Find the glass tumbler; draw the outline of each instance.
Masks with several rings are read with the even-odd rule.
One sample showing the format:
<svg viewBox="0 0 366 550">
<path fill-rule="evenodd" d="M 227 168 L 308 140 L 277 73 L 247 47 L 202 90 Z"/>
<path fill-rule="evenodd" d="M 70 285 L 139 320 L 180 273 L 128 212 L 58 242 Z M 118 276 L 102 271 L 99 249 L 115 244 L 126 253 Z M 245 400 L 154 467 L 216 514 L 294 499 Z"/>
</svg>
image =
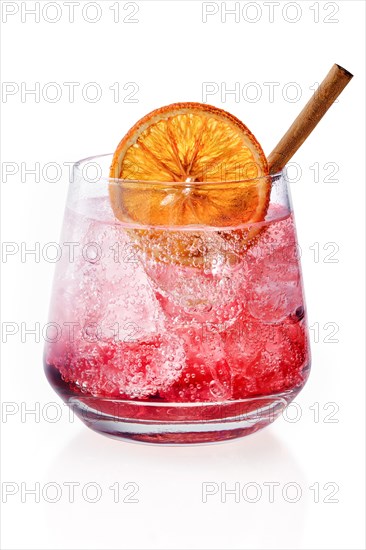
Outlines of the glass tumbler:
<svg viewBox="0 0 366 550">
<path fill-rule="evenodd" d="M 191 183 L 110 180 L 107 175 L 112 156 L 105 155 L 79 161 L 74 165 L 61 236 L 62 256 L 56 267 L 49 318 L 55 329 L 47 339 L 44 357 L 46 375 L 53 388 L 87 426 L 98 432 L 114 437 L 163 444 L 215 442 L 247 435 L 271 423 L 304 386 L 310 370 L 310 352 L 301 274 L 293 213 L 286 180 L 283 173 L 244 182 Z M 162 226 L 156 224 L 156 208 L 151 197 L 151 188 L 165 209 L 177 197 L 191 193 L 207 198 L 243 192 L 243 186 L 261 186 L 270 183 L 270 200 L 266 218 L 260 222 L 248 224 L 228 223 L 223 227 L 204 225 L 179 226 L 173 221 Z M 131 220 L 121 221 L 115 217 L 110 198 L 118 193 L 125 202 L 132 194 L 140 197 L 144 210 L 144 223 Z"/>
</svg>

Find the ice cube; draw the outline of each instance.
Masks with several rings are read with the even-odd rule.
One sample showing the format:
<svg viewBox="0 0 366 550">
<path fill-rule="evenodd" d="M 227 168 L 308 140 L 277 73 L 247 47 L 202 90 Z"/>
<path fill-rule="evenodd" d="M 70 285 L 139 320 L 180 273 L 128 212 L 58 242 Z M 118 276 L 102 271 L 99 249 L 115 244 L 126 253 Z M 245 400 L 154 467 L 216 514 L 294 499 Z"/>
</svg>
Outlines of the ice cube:
<svg viewBox="0 0 366 550">
<path fill-rule="evenodd" d="M 183 322 L 191 320 L 195 322 L 209 322 L 222 323 L 230 319 L 234 320 L 240 313 L 242 306 L 238 299 L 238 294 L 243 284 L 244 275 L 242 271 L 242 265 L 238 256 L 233 257 L 233 252 L 227 250 L 226 242 L 214 232 L 202 233 L 201 239 L 205 247 L 202 265 L 198 266 L 178 262 L 173 258 L 168 262 L 162 261 L 149 254 L 142 255 L 145 271 L 149 277 L 163 310 L 168 316 L 178 318 Z M 174 238 L 180 238 L 176 234 Z"/>
<path fill-rule="evenodd" d="M 77 323 L 80 327 L 96 326 L 105 338 L 117 335 L 121 338 L 137 337 L 141 338 L 160 330 L 163 317 L 162 310 L 143 267 L 135 253 L 134 245 L 131 241 L 127 231 L 119 224 L 104 224 L 97 220 L 80 220 L 75 220 L 83 230 L 83 233 L 78 252 L 73 263 L 66 268 L 63 265 L 55 284 L 55 292 L 51 314 L 51 320 L 63 324 L 67 322 Z"/>
<path fill-rule="evenodd" d="M 258 237 L 258 243 L 249 250 L 245 257 L 247 277 L 247 283 L 244 294 L 245 308 L 253 317 L 267 323 L 279 323 L 292 314 L 303 304 L 303 299 L 298 255 L 292 219 L 288 218 L 272 224 Z"/>
<path fill-rule="evenodd" d="M 63 346 L 59 344 L 50 348 L 46 356 L 47 363 L 56 367 L 62 375 L 63 380 L 79 391 L 95 396 L 106 397 L 135 398 L 144 399 L 157 396 L 160 391 L 167 391 L 180 376 L 185 364 L 185 356 L 182 343 L 173 335 L 154 335 L 148 339 L 131 342 L 109 340 L 99 341 L 93 344 L 80 340 L 71 343 L 66 341 Z"/>
<path fill-rule="evenodd" d="M 175 383 L 166 390 L 159 392 L 161 396 L 169 401 L 184 402 L 219 402 L 230 399 L 232 393 L 231 380 L 231 375 L 220 333 L 210 325 L 192 325 L 175 328 L 184 344 L 184 349 L 186 360 L 185 365 Z"/>
<path fill-rule="evenodd" d="M 256 395 L 267 395 L 285 390 L 300 385 L 305 382 L 304 369 L 308 362 L 308 346 L 304 321 L 296 320 L 289 318 L 282 324 L 266 324 L 249 316 L 244 318 L 221 334 L 225 344 L 225 352 L 229 367 L 233 375 L 232 387 L 234 400 Z"/>
</svg>

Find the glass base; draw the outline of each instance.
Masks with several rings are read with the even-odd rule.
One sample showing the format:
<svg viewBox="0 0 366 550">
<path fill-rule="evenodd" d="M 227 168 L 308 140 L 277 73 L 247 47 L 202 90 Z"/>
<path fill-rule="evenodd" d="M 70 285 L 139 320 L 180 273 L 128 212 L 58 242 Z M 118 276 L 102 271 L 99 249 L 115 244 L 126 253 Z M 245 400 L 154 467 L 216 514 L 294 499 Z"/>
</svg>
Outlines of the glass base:
<svg viewBox="0 0 366 550">
<path fill-rule="evenodd" d="M 141 404 L 137 402 L 107 400 L 92 398 L 93 404 L 87 404 L 85 398 L 73 398 L 69 400 L 69 405 L 80 419 L 90 428 L 95 431 L 115 438 L 126 439 L 149 443 L 168 444 L 187 444 L 217 442 L 249 435 L 273 422 L 281 413 L 292 398 L 289 393 L 271 396 L 261 399 L 250 399 L 233 402 L 213 403 L 209 405 L 205 403 L 196 403 L 190 407 L 185 404 L 178 403 L 160 404 Z M 115 414 L 108 414 L 105 409 L 115 409 Z M 128 416 L 123 414 L 124 410 L 129 412 Z"/>
<path fill-rule="evenodd" d="M 192 444 L 224 441 L 248 435 L 272 423 L 299 392 L 303 386 L 294 388 L 281 393 L 259 397 L 253 397 L 234 401 L 181 403 L 154 401 L 138 401 L 95 397 L 71 391 L 54 367 L 46 367 L 47 376 L 52 386 L 84 424 L 96 432 L 115 438 L 157 444 Z"/>
</svg>

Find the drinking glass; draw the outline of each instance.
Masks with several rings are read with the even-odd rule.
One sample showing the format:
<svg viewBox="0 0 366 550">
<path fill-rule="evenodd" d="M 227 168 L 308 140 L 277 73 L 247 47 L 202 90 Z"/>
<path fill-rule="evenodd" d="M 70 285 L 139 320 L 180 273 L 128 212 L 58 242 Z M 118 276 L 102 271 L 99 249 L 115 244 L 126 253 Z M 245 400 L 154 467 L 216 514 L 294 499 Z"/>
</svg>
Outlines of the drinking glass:
<svg viewBox="0 0 366 550">
<path fill-rule="evenodd" d="M 49 318 L 50 322 L 44 357 L 46 375 L 53 388 L 87 426 L 98 432 L 114 437 L 156 443 L 196 443 L 220 441 L 247 435 L 271 423 L 304 386 L 310 370 L 310 353 L 301 273 L 293 213 L 285 173 L 243 182 L 189 183 L 112 180 L 107 177 L 112 154 L 81 160 L 74 165 L 65 214 L 61 239 L 62 254 L 56 268 Z M 265 220 L 252 224 L 227 223 L 223 228 L 204 225 L 179 226 L 174 222 L 159 227 L 150 194 L 152 184 L 165 209 L 181 193 L 197 193 L 201 198 L 236 193 L 239 198 L 244 186 L 270 185 L 270 202 Z M 144 210 L 144 223 L 129 220 L 121 221 L 115 217 L 110 198 L 120 196 L 127 201 L 130 193 L 139 193 Z"/>
</svg>

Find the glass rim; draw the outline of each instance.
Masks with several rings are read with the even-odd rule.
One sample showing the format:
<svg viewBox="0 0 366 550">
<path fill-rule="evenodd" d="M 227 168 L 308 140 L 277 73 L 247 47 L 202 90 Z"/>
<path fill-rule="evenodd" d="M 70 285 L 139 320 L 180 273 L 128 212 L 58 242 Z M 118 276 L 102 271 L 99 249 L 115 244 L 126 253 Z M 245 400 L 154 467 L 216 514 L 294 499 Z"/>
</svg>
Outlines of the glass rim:
<svg viewBox="0 0 366 550">
<path fill-rule="evenodd" d="M 274 174 L 264 175 L 252 178 L 233 180 L 203 181 L 171 181 L 153 180 L 131 179 L 113 178 L 103 175 L 89 182 L 94 183 L 101 182 L 109 185 L 140 186 L 149 185 L 153 184 L 162 189 L 170 188 L 193 187 L 210 187 L 231 186 L 247 184 L 255 184 L 261 181 L 270 179 L 271 184 L 285 176 L 286 167 Z M 76 161 L 73 165 L 73 173 L 78 174 L 80 178 L 88 182 L 82 172 L 82 166 L 88 163 L 98 164 L 98 159 L 102 159 L 108 157 L 112 158 L 114 153 L 105 153 L 103 154 L 90 156 Z"/>
</svg>

